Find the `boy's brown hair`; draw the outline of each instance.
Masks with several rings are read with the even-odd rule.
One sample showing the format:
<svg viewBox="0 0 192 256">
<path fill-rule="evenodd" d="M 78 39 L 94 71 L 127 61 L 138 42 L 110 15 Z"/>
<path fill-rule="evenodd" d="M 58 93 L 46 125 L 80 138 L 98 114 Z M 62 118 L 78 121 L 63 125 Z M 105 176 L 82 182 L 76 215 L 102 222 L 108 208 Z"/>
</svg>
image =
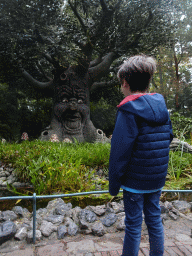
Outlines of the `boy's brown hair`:
<svg viewBox="0 0 192 256">
<path fill-rule="evenodd" d="M 143 92 L 147 90 L 149 88 L 149 84 L 152 77 L 156 69 L 156 60 L 152 57 L 145 55 L 138 55 L 131 57 L 124 61 L 124 62 L 120 67 L 117 76 L 121 83 L 124 78 L 130 86 L 130 90 L 133 92 L 139 91 Z"/>
</svg>

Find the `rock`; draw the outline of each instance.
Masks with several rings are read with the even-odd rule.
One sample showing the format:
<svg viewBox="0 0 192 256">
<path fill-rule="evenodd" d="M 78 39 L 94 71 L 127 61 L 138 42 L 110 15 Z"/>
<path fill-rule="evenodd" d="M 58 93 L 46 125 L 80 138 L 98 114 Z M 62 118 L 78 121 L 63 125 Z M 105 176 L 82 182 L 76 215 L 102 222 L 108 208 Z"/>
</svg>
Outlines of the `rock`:
<svg viewBox="0 0 192 256">
<path fill-rule="evenodd" d="M 50 222 L 43 220 L 41 226 L 40 225 L 40 230 L 45 237 L 51 236 L 50 235 L 51 233 L 55 231 L 57 231 L 57 227 Z"/>
<path fill-rule="evenodd" d="M 15 235 L 15 239 L 18 240 L 24 240 L 27 236 L 27 228 L 26 227 L 22 227 Z"/>
<path fill-rule="evenodd" d="M 112 207 L 112 208 L 114 211 L 114 213 L 124 212 L 124 206 L 122 204 L 114 202 L 110 203 Z"/>
<path fill-rule="evenodd" d="M 0 179 L 2 177 L 6 177 L 6 176 L 5 172 L 1 171 L 0 172 Z M 0 169 L 4 169 L 2 168 L 0 168 Z"/>
<path fill-rule="evenodd" d="M 6 177 L 1 177 L 0 180 L 0 185 L 4 183 L 3 182 L 7 181 L 6 180 Z"/>
<path fill-rule="evenodd" d="M 24 215 L 23 208 L 20 206 L 17 206 L 13 207 L 12 211 L 20 217 L 24 217 Z"/>
<path fill-rule="evenodd" d="M 68 217 L 66 217 L 65 226 L 66 224 L 67 230 L 69 235 L 74 236 L 77 234 L 78 230 L 78 226 Z"/>
<path fill-rule="evenodd" d="M 65 203 L 65 202 L 60 198 L 55 199 L 50 201 L 49 202 L 46 208 L 49 215 L 50 214 L 54 214 L 56 210 L 56 208 L 60 207 L 66 204 Z"/>
<path fill-rule="evenodd" d="M 99 221 L 97 221 L 92 227 L 92 234 L 98 236 L 103 236 L 105 233 L 104 227 L 102 223 Z"/>
<path fill-rule="evenodd" d="M 176 220 L 180 217 L 172 212 L 170 212 L 167 214 L 171 217 L 170 218 L 176 221 Z"/>
<path fill-rule="evenodd" d="M 72 204 L 70 203 L 66 204 L 60 205 L 59 206 L 55 208 L 55 210 L 54 214 L 58 215 L 67 216 L 69 211 L 72 209 Z"/>
<path fill-rule="evenodd" d="M 5 221 L 4 223 L 0 224 L 0 245 L 6 241 L 12 238 L 12 236 L 13 238 L 16 232 L 16 227 L 15 223 L 14 223 L 11 221 Z"/>
<path fill-rule="evenodd" d="M 79 217 L 79 211 L 80 213 L 82 209 L 80 207 L 76 206 L 72 211 L 72 217 L 73 221 L 77 224 L 79 224 L 79 220 L 78 215 Z"/>
<path fill-rule="evenodd" d="M 171 202 L 166 201 L 165 203 L 164 201 L 164 206 L 168 211 L 172 209 L 173 207 Z"/>
<path fill-rule="evenodd" d="M 4 221 L 13 221 L 17 219 L 17 215 L 12 211 L 9 210 L 1 212 L 1 214 L 0 219 Z"/>
<path fill-rule="evenodd" d="M 25 227 L 28 229 L 26 230 L 32 229 L 32 226 L 30 221 L 28 220 L 30 219 L 24 218 L 23 217 L 21 224 L 20 222 L 20 227 Z"/>
<path fill-rule="evenodd" d="M 96 222 L 97 217 L 95 213 L 89 210 L 84 209 L 83 211 L 82 209 L 80 213 L 79 211 L 79 219 L 82 219 L 89 222 L 90 223 L 94 222 L 95 220 Z"/>
<path fill-rule="evenodd" d="M 28 232 L 27 235 L 27 241 L 28 243 L 32 243 L 33 241 L 33 230 L 32 230 Z M 40 230 L 36 230 L 36 234 L 35 238 L 36 236 L 36 241 L 40 241 L 42 237 L 41 231 Z"/>
<path fill-rule="evenodd" d="M 161 214 L 168 213 L 169 211 L 167 207 L 161 202 L 160 201 Z M 169 206 L 168 205 L 168 207 L 169 207 Z"/>
<path fill-rule="evenodd" d="M 118 231 L 119 229 L 120 231 L 125 230 L 125 217 L 122 217 L 118 222 L 116 227 Z"/>
<path fill-rule="evenodd" d="M 179 211 L 179 212 L 184 213 L 190 212 L 191 208 L 191 207 L 190 203 L 185 202 L 187 201 L 182 201 L 176 200 L 174 201 L 172 201 L 173 206 Z"/>
<path fill-rule="evenodd" d="M 26 185 L 26 183 L 16 182 L 15 181 L 12 185 L 16 188 L 25 187 Z"/>
<path fill-rule="evenodd" d="M 64 220 L 64 216 L 60 215 L 56 215 L 50 214 L 50 215 L 45 217 L 44 220 L 45 220 L 54 224 L 61 224 Z"/>
<path fill-rule="evenodd" d="M 67 233 L 67 229 L 65 225 L 60 225 L 57 230 L 58 239 L 63 239 L 64 237 Z"/>
<path fill-rule="evenodd" d="M 168 213 L 164 213 L 162 214 L 161 215 L 162 222 L 164 225 L 165 220 L 168 220 L 169 218 L 167 214 Z"/>
<path fill-rule="evenodd" d="M 101 220 L 102 224 L 108 227 L 112 225 L 116 222 L 117 218 L 117 216 L 113 213 L 109 214 L 105 217 L 105 218 Z"/>
<path fill-rule="evenodd" d="M 45 208 L 39 208 L 36 212 L 36 214 L 37 218 L 41 218 L 47 214 L 47 209 Z"/>
<path fill-rule="evenodd" d="M 84 209 L 77 207 L 73 208 L 70 203 L 66 204 L 63 199 L 56 199 L 49 202 L 46 208 L 41 208 L 36 211 L 36 227 L 37 231 L 36 236 L 37 240 L 48 238 L 49 239 L 63 239 L 67 235 L 74 236 L 78 233 L 85 234 L 92 234 L 96 236 L 102 236 L 107 232 L 115 232 L 125 230 L 125 214 L 122 199 L 119 203 L 114 202 L 99 206 L 88 206 Z M 13 233 L 9 227 L 9 235 L 5 236 L 5 238 L 0 238 L 1 244 L 15 237 L 15 239 L 29 242 L 33 240 L 32 237 L 33 220 L 32 215 L 27 209 L 16 205 L 11 211 L 0 211 L 0 222 L 4 222 L 0 226 L 0 234 L 3 234 L 3 225 L 11 222 L 15 229 Z M 180 217 L 178 208 L 181 202 L 177 200 L 170 203 L 171 202 L 160 203 L 162 215 L 161 216 L 163 224 L 166 225 L 165 221 L 170 218 L 176 221 Z M 143 221 L 142 230 L 147 230 L 147 228 Z M 191 207 L 192 203 L 182 204 L 184 206 Z"/>
<path fill-rule="evenodd" d="M 11 184 L 15 182 L 16 181 L 16 177 L 12 176 L 14 175 L 9 175 L 11 176 L 8 176 L 7 182 L 9 183 L 7 184 Z"/>
<path fill-rule="evenodd" d="M 96 215 L 101 216 L 105 214 L 106 210 L 106 206 L 104 205 L 100 205 L 102 206 L 88 206 L 87 208 L 94 212 Z"/>
</svg>

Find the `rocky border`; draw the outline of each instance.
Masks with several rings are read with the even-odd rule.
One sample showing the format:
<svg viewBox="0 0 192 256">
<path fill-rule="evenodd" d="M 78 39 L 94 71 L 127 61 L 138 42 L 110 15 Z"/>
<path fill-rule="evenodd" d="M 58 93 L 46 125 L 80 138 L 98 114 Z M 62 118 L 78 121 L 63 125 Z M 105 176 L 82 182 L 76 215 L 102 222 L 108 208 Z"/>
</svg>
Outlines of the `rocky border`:
<svg viewBox="0 0 192 256">
<path fill-rule="evenodd" d="M 39 241 L 51 237 L 53 233 L 57 233 L 57 239 L 62 239 L 66 236 L 76 236 L 78 233 L 86 235 L 92 235 L 100 237 L 107 233 L 112 233 L 125 230 L 125 226 L 124 222 L 125 216 L 123 201 L 117 202 L 113 202 L 97 206 L 88 206 L 83 209 L 77 206 L 73 208 L 71 203 L 65 203 L 63 199 L 59 198 L 49 201 L 49 202 L 46 208 L 41 208 L 36 211 L 36 240 Z M 20 206 L 15 206 L 11 211 L 9 210 L 0 212 L 0 245 L 9 240 L 21 240 L 27 243 L 31 243 L 33 239 L 33 219 L 32 214 L 27 209 Z M 176 220 L 182 216 L 192 221 L 192 218 L 184 214 L 192 212 L 192 202 L 189 202 L 176 200 L 172 202 L 160 202 L 162 223 L 165 223 L 166 220 L 171 219 Z"/>
</svg>

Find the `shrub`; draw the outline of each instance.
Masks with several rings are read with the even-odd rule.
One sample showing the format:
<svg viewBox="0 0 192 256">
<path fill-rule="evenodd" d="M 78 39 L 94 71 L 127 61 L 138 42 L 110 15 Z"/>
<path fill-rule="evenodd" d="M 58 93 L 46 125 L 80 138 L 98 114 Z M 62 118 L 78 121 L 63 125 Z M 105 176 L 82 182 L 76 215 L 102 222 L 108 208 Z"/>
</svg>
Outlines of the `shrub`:
<svg viewBox="0 0 192 256">
<path fill-rule="evenodd" d="M 185 139 L 192 139 L 192 118 L 188 118 L 183 116 L 176 112 L 170 116 L 173 128 L 173 132 L 175 137 L 182 140 Z"/>
</svg>

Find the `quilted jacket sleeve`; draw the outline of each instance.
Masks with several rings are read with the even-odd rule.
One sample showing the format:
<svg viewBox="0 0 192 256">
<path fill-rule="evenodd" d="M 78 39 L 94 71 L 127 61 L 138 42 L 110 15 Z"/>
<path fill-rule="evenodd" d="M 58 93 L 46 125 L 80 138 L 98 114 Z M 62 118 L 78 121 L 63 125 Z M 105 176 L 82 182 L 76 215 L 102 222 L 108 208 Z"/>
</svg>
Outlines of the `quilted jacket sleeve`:
<svg viewBox="0 0 192 256">
<path fill-rule="evenodd" d="M 129 171 L 127 167 L 131 156 L 133 146 L 136 138 L 138 134 L 138 130 L 134 115 L 130 113 L 121 111 L 118 111 L 115 128 L 113 134 L 111 144 L 111 148 L 109 164 L 109 190 L 110 194 L 114 196 L 118 194 L 121 184 L 121 179 L 124 173 L 128 171 Z"/>
</svg>

